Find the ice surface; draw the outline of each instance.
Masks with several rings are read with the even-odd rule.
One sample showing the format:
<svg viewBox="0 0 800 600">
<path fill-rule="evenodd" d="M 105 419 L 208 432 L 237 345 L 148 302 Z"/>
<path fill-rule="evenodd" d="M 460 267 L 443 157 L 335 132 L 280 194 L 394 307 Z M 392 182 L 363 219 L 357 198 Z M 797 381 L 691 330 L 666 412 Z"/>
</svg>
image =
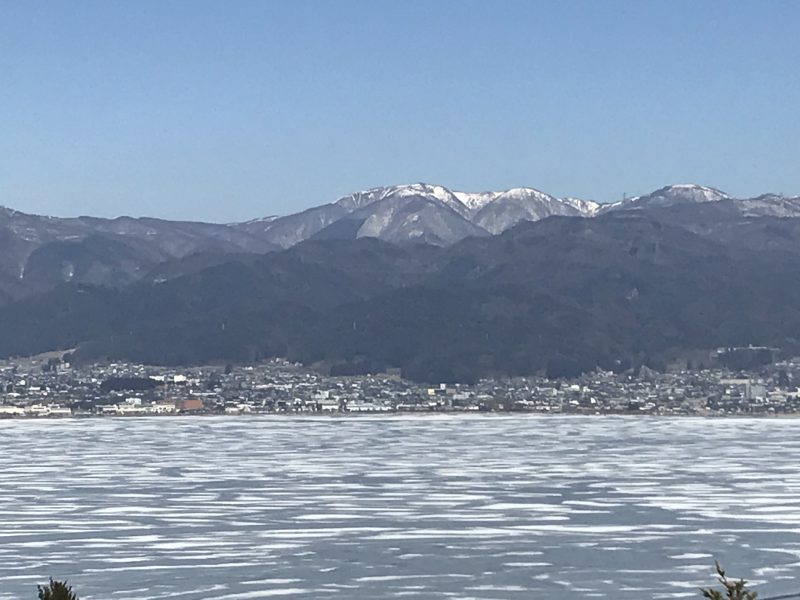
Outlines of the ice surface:
<svg viewBox="0 0 800 600">
<path fill-rule="evenodd" d="M 800 430 L 794 420 L 605 418 L 476 415 L 471 417 L 279 418 L 201 418 L 105 419 L 52 422 L 0 420 L 0 599 L 29 598 L 48 576 L 68 578 L 85 600 L 178 598 L 184 600 L 284 597 L 362 599 L 403 597 L 571 600 L 580 597 L 632 600 L 647 597 L 680 598 L 699 586 L 713 583 L 713 558 L 719 559 L 733 574 L 754 580 L 765 597 L 790 590 L 800 551 Z"/>
</svg>

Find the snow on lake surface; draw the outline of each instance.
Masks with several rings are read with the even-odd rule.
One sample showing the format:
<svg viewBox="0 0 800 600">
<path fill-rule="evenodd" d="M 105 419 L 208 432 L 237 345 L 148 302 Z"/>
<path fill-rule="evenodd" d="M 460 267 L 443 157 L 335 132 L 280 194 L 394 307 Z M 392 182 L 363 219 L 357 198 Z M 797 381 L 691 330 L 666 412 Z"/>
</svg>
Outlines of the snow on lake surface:
<svg viewBox="0 0 800 600">
<path fill-rule="evenodd" d="M 236 600 L 265 598 L 374 599 L 392 598 L 569 599 L 699 598 L 696 587 L 712 583 L 713 558 L 719 558 L 732 574 L 753 579 L 764 596 L 800 590 L 800 420 L 501 416 L 458 416 L 351 418 L 213 418 L 183 417 L 39 421 L 0 421 L 0 599 L 28 599 L 48 576 L 69 579 L 83 600 L 137 599 Z"/>
</svg>

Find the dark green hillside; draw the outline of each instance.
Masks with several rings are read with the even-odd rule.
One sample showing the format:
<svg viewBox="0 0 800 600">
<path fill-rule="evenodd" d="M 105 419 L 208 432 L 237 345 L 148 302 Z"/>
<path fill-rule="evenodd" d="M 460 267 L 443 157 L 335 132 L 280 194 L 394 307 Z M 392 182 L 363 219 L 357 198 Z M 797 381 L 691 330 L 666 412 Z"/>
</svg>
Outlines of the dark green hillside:
<svg viewBox="0 0 800 600">
<path fill-rule="evenodd" d="M 47 294 L 0 309 L 1 356 L 77 346 L 79 358 L 109 357 L 172 364 L 214 361 L 250 361 L 277 355 L 306 362 L 329 361 L 344 373 L 401 366 L 407 376 L 424 380 L 466 380 L 489 374 L 518 374 L 545 371 L 553 375 L 567 375 L 596 367 L 621 368 L 643 363 L 658 366 L 669 350 L 761 344 L 796 350 L 800 329 L 800 259 L 796 242 L 800 226 L 795 219 L 744 218 L 719 203 L 610 213 L 594 219 L 557 217 L 520 225 L 499 236 L 469 238 L 447 249 L 424 246 L 396 246 L 375 240 L 314 239 L 282 252 L 259 256 L 231 256 L 232 260 L 159 283 L 136 283 L 117 293 L 98 287 L 62 286 Z"/>
</svg>

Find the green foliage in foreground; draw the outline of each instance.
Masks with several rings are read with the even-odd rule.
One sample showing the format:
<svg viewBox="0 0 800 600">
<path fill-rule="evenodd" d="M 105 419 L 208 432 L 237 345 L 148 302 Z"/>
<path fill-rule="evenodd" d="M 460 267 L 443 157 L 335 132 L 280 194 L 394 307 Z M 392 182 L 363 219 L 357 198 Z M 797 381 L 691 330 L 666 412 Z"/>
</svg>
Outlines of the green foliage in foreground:
<svg viewBox="0 0 800 600">
<path fill-rule="evenodd" d="M 49 583 L 44 586 L 38 586 L 38 596 L 39 600 L 78 600 L 77 595 L 73 592 L 71 587 L 67 585 L 67 581 L 56 581 L 50 578 Z"/>
<path fill-rule="evenodd" d="M 742 579 L 736 580 L 731 580 L 727 578 L 726 573 L 716 561 L 716 567 L 719 583 L 724 587 L 722 591 L 711 589 L 701 589 L 704 598 L 712 600 L 756 600 L 757 596 L 756 592 L 748 590 L 746 581 Z"/>
</svg>

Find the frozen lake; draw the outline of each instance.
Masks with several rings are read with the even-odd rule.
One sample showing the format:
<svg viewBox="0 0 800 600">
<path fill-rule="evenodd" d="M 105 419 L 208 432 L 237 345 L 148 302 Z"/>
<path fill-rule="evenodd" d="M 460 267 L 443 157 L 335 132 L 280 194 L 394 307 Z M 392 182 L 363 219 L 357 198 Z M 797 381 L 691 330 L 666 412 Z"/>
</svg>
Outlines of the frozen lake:
<svg viewBox="0 0 800 600">
<path fill-rule="evenodd" d="M 0 599 L 35 599 L 37 583 L 51 576 L 69 579 L 83 600 L 137 599 L 240 600 L 264 598 L 365 599 L 395 598 L 572 599 L 700 598 L 696 587 L 712 583 L 713 557 L 719 558 L 732 574 L 760 582 L 762 596 L 800 591 L 800 420 L 731 420 L 467 415 L 463 416 L 336 418 L 165 418 L 40 421 L 0 421 Z"/>
</svg>

